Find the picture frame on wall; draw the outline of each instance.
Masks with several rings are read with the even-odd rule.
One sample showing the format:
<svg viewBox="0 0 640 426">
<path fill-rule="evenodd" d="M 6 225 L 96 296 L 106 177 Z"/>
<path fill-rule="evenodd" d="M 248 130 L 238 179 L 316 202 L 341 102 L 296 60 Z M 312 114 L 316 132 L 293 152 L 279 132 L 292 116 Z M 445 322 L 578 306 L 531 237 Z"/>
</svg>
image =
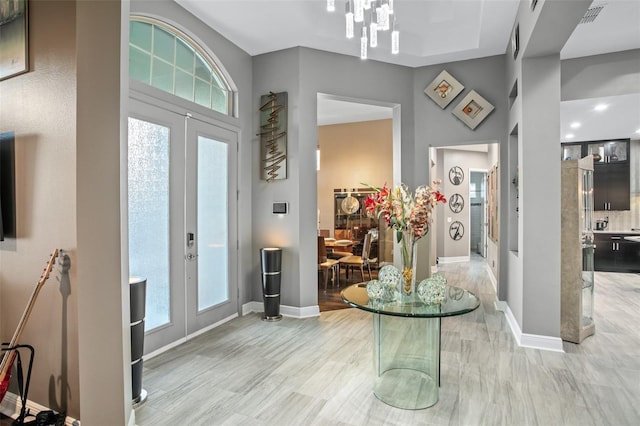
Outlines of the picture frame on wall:
<svg viewBox="0 0 640 426">
<path fill-rule="evenodd" d="M 464 87 L 461 83 L 445 70 L 444 70 L 424 89 L 424 93 L 443 109 L 457 96 L 463 91 Z"/>
<path fill-rule="evenodd" d="M 28 4 L 27 0 L 0 0 L 0 81 L 27 72 L 29 68 L 28 53 Z"/>
<path fill-rule="evenodd" d="M 454 109 L 452 112 L 455 116 L 472 129 L 474 129 L 494 110 L 494 106 L 490 103 L 474 90 L 471 90 Z"/>
</svg>

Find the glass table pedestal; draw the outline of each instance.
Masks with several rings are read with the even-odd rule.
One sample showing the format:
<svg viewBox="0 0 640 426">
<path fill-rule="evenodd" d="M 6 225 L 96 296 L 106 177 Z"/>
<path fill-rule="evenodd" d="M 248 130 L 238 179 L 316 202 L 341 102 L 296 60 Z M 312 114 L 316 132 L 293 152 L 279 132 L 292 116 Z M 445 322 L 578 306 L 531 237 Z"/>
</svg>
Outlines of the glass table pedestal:
<svg viewBox="0 0 640 426">
<path fill-rule="evenodd" d="M 412 318 L 373 314 L 374 352 L 374 393 L 377 398 L 391 406 L 404 409 L 422 409 L 432 406 L 438 401 L 439 391 L 440 341 L 440 318 Z"/>
<path fill-rule="evenodd" d="M 342 300 L 350 306 L 373 313 L 374 396 L 387 404 L 401 409 L 423 409 L 434 405 L 438 402 L 440 381 L 440 360 L 441 318 L 465 314 L 477 309 L 480 304 L 479 299 L 472 292 L 453 286 L 446 286 L 446 298 L 442 303 L 435 305 L 427 305 L 415 297 L 401 300 L 369 300 L 366 288 L 367 283 L 358 283 L 345 288 L 341 293 Z"/>
</svg>

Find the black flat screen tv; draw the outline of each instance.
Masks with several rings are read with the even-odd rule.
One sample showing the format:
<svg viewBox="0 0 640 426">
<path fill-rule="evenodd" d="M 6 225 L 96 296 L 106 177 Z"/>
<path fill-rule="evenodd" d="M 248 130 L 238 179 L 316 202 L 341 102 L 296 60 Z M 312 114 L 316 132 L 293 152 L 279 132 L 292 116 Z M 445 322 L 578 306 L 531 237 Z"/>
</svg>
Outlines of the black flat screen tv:
<svg viewBox="0 0 640 426">
<path fill-rule="evenodd" d="M 8 132 L 4 133 L 0 133 L 0 241 L 4 241 L 7 238 L 16 238 L 16 232 L 15 193 L 15 136 L 13 132 Z"/>
</svg>

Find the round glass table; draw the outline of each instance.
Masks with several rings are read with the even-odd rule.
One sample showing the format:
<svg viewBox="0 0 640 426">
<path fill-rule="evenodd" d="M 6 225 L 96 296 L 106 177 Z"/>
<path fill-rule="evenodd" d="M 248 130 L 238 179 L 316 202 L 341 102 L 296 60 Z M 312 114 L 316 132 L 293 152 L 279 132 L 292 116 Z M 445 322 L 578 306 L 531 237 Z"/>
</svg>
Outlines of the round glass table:
<svg viewBox="0 0 640 426">
<path fill-rule="evenodd" d="M 374 394 L 377 398 L 391 406 L 406 409 L 422 409 L 434 405 L 438 400 L 440 381 L 440 321 L 442 317 L 461 315 L 477 309 L 480 303 L 476 295 L 462 288 L 446 286 L 446 301 L 436 305 L 427 305 L 417 298 L 400 301 L 371 301 L 366 292 L 366 282 L 352 285 L 344 289 L 341 293 L 342 300 L 350 306 L 373 313 Z"/>
</svg>

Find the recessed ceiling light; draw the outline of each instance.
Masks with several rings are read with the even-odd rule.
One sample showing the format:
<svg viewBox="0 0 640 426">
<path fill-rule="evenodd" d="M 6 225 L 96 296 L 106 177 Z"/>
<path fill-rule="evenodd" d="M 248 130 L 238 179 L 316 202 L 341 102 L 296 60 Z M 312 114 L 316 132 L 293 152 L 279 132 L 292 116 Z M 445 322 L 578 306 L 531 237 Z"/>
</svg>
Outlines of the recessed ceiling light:
<svg viewBox="0 0 640 426">
<path fill-rule="evenodd" d="M 599 104 L 594 107 L 595 112 L 596 111 L 603 111 L 607 109 L 608 107 L 608 105 L 604 104 Z"/>
<path fill-rule="evenodd" d="M 575 137 L 575 135 L 570 133 L 571 134 L 566 134 L 565 137 L 567 139 L 571 139 Z"/>
<path fill-rule="evenodd" d="M 574 122 L 570 124 L 570 127 L 574 129 L 579 128 L 581 125 L 582 124 L 578 122 Z"/>
</svg>

